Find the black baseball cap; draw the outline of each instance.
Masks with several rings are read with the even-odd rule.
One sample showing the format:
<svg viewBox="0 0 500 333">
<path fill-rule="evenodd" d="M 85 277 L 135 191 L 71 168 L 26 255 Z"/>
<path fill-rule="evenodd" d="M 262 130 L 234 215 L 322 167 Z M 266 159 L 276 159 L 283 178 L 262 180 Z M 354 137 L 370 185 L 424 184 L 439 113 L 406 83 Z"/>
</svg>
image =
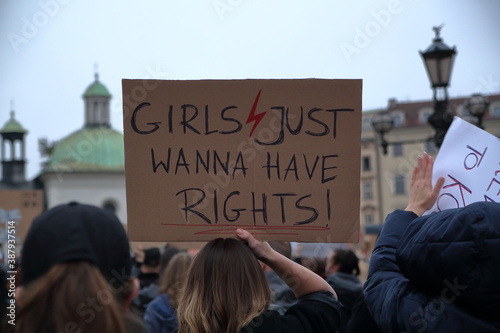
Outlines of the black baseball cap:
<svg viewBox="0 0 500 333">
<path fill-rule="evenodd" d="M 23 245 L 21 271 L 23 284 L 27 284 L 45 274 L 56 264 L 77 261 L 86 261 L 96 265 L 107 280 L 122 278 L 122 284 L 131 274 L 131 265 L 129 243 L 125 230 L 118 218 L 112 213 L 98 207 L 74 202 L 70 203 L 57 206 L 46 211 L 34 219 Z"/>
<path fill-rule="evenodd" d="M 159 248 L 155 247 L 156 248 L 149 248 L 144 250 L 144 259 L 143 264 L 144 264 L 148 266 L 155 267 L 159 265 L 160 261 L 160 252 Z"/>
</svg>

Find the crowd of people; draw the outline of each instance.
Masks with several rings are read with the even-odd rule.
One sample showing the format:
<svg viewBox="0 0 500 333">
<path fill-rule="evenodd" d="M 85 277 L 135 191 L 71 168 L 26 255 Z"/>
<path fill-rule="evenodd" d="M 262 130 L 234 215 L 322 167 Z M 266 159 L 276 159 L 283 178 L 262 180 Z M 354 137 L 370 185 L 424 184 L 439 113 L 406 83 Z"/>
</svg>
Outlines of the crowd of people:
<svg viewBox="0 0 500 333">
<path fill-rule="evenodd" d="M 174 247 L 142 249 L 137 256 L 132 254 L 125 230 L 115 215 L 97 207 L 74 202 L 49 209 L 35 219 L 25 240 L 16 292 L 16 326 L 4 325 L 3 329 L 18 332 L 114 332 L 160 333 L 316 332 L 500 332 L 500 286 L 495 282 L 500 274 L 500 204 L 491 202 L 477 203 L 465 207 L 422 216 L 435 202 L 443 181 L 442 177 L 432 185 L 433 159 L 426 154 L 419 158 L 412 177 L 408 206 L 389 215 L 373 252 L 366 282 L 361 283 L 358 255 L 347 247 L 338 247 L 323 259 L 293 258 L 290 242 L 260 242 L 247 230 L 237 229 L 233 237 L 213 239 L 194 255 Z"/>
</svg>

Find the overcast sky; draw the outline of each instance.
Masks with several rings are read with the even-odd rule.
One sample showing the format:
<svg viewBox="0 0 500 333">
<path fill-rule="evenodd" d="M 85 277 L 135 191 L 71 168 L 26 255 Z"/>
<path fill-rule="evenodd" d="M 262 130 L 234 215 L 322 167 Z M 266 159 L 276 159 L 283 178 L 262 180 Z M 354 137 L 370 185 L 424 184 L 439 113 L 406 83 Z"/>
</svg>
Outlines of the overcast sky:
<svg viewBox="0 0 500 333">
<path fill-rule="evenodd" d="M 107 86 L 113 96 L 111 114 L 112 127 L 122 132 L 121 78 L 198 79 L 286 78 L 363 78 L 363 110 L 385 107 L 389 98 L 412 101 L 432 98 L 432 92 L 419 52 L 429 46 L 434 36 L 432 27 L 443 23 L 442 36 L 447 45 L 456 46 L 458 53 L 449 90 L 451 97 L 466 96 L 478 92 L 488 94 L 500 92 L 500 0 L 360 0 L 356 1 L 310 0 L 306 1 L 284 0 L 179 0 L 145 1 L 47 0 L 35 1 L 1 0 L 0 8 L 0 127 L 8 120 L 13 98 L 17 118 L 29 131 L 27 138 L 28 175 L 30 179 L 40 171 L 40 160 L 37 141 L 42 137 L 58 140 L 83 126 L 83 105 L 82 94 L 94 77 L 94 67 L 97 62 L 101 81 Z"/>
</svg>

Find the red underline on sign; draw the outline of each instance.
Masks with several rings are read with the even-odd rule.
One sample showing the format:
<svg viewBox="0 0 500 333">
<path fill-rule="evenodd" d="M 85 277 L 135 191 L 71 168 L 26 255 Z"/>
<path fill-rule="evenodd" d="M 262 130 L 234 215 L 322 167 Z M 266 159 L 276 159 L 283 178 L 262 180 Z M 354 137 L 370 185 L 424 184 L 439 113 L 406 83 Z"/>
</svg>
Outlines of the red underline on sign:
<svg viewBox="0 0 500 333">
<path fill-rule="evenodd" d="M 220 229 L 216 230 L 207 230 L 194 233 L 196 235 L 200 235 L 221 234 L 234 234 L 236 229 Z M 298 235 L 298 233 L 294 233 L 268 232 L 252 232 L 252 235 L 271 235 L 269 234 L 276 235 Z"/>
<path fill-rule="evenodd" d="M 271 230 L 282 231 L 288 230 L 299 231 L 323 231 L 330 230 L 330 227 L 310 226 L 266 226 L 244 225 L 239 225 L 217 224 L 212 225 L 200 224 L 177 224 L 161 223 L 161 225 L 177 226 L 181 226 L 202 227 L 207 227 L 211 228 L 218 227 L 232 227 L 229 229 L 205 230 L 194 233 L 195 235 L 210 234 L 233 234 L 235 230 L 239 228 L 243 228 L 248 231 L 263 230 L 269 230 L 265 232 L 252 232 L 252 234 L 257 235 L 300 235 L 295 232 L 274 232 Z"/>
</svg>

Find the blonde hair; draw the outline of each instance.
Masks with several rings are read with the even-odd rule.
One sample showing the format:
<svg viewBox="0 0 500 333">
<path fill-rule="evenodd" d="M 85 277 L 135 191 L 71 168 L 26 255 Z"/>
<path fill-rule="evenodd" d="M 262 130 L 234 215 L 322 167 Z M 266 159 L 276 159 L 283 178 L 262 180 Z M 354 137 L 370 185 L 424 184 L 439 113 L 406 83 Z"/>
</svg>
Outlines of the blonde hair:
<svg viewBox="0 0 500 333">
<path fill-rule="evenodd" d="M 186 280 L 187 273 L 192 260 L 192 256 L 184 251 L 173 256 L 166 268 L 161 278 L 160 285 L 160 292 L 168 295 L 170 303 L 173 308 L 177 308 L 179 295 L 181 295 L 181 290 Z"/>
<path fill-rule="evenodd" d="M 179 333 L 236 333 L 269 307 L 271 293 L 268 284 L 260 264 L 250 249 L 239 240 L 218 238 L 208 243 L 194 258 L 189 271 L 183 294 L 179 301 L 178 309 Z"/>
<path fill-rule="evenodd" d="M 25 286 L 19 296 L 19 315 L 16 324 L 16 332 L 28 333 L 65 332 L 69 329 L 83 333 L 88 332 L 121 333 L 125 332 L 120 308 L 106 281 L 97 267 L 87 262 L 80 261 L 58 264 L 52 267 L 47 273 Z"/>
</svg>

